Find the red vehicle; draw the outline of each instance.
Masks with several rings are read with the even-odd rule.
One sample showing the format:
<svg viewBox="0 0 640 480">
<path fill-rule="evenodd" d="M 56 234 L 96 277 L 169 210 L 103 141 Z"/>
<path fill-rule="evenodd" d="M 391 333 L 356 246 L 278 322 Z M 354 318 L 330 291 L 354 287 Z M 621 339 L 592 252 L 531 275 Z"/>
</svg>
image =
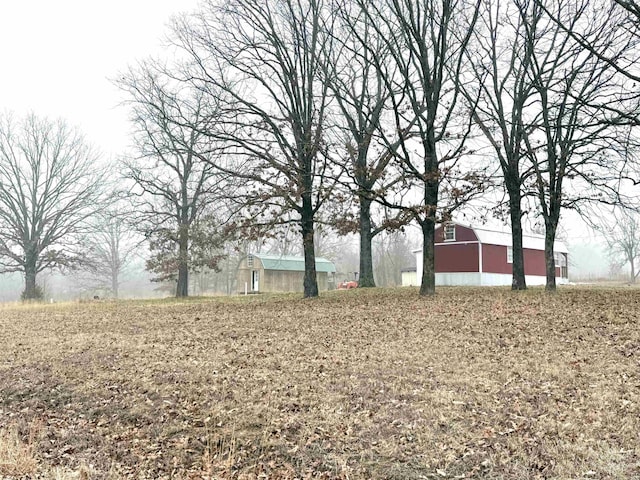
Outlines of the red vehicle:
<svg viewBox="0 0 640 480">
<path fill-rule="evenodd" d="M 349 281 L 345 280 L 345 281 L 338 283 L 338 287 L 336 287 L 340 290 L 356 288 L 358 287 L 358 282 L 356 281 Z"/>
</svg>

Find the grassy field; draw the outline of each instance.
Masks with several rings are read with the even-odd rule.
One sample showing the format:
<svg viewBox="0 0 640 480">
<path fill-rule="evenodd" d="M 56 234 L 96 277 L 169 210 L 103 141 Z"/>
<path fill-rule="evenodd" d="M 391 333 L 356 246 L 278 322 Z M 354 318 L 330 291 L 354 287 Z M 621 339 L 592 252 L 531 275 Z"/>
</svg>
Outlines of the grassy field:
<svg viewBox="0 0 640 480">
<path fill-rule="evenodd" d="M 0 478 L 103 479 L 321 478 L 358 479 L 482 478 L 491 479 L 640 479 L 640 290 L 568 288 L 550 296 L 539 290 L 513 292 L 502 289 L 441 289 L 434 299 L 420 299 L 415 289 L 339 291 L 311 300 L 288 296 L 132 302 L 0 307 Z"/>
</svg>

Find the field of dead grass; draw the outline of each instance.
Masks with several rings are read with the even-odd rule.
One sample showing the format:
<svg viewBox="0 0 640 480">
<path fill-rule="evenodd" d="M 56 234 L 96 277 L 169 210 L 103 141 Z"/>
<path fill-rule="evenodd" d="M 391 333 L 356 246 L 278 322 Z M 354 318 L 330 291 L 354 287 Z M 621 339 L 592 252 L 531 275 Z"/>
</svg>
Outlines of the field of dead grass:
<svg viewBox="0 0 640 480">
<path fill-rule="evenodd" d="M 434 299 L 419 299 L 415 289 L 340 291 L 309 301 L 290 295 L 267 297 L 0 307 L 0 478 L 102 479 L 299 478 L 379 479 L 459 478 L 514 479 L 640 479 L 640 290 L 568 288 L 550 296 L 539 290 L 518 293 L 502 289 L 441 289 Z"/>
</svg>

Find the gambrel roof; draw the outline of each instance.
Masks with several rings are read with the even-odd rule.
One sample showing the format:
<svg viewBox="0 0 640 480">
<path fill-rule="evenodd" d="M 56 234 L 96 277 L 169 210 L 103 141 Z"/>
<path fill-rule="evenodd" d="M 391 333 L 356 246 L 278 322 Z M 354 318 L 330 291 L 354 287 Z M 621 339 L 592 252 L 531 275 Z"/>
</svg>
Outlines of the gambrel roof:
<svg viewBox="0 0 640 480">
<path fill-rule="evenodd" d="M 447 222 L 453 224 L 470 229 L 473 231 L 477 238 L 479 243 L 489 245 L 512 246 L 512 238 L 511 231 L 506 228 L 501 229 L 497 228 L 493 228 L 476 227 L 458 222 Z M 523 248 L 527 249 L 544 251 L 545 237 L 541 235 L 529 233 L 523 233 Z M 567 254 L 569 250 L 564 242 L 556 240 L 554 243 L 554 252 Z M 451 244 L 456 242 L 436 242 L 437 245 Z M 413 251 L 415 252 L 423 251 L 420 248 Z M 442 225 L 437 225 L 436 228 L 438 228 Z"/>
</svg>

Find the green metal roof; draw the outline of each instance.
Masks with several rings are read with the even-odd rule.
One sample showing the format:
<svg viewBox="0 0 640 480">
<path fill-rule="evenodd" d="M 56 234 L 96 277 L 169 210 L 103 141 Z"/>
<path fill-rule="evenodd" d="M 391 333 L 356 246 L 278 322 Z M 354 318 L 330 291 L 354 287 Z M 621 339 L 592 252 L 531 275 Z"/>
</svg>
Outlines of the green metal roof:
<svg viewBox="0 0 640 480">
<path fill-rule="evenodd" d="M 253 254 L 254 257 L 260 259 L 264 269 L 269 270 L 294 271 L 304 271 L 304 257 L 261 254 Z M 335 265 L 330 261 L 324 258 L 316 257 L 316 271 L 332 273 L 336 272 Z"/>
</svg>

